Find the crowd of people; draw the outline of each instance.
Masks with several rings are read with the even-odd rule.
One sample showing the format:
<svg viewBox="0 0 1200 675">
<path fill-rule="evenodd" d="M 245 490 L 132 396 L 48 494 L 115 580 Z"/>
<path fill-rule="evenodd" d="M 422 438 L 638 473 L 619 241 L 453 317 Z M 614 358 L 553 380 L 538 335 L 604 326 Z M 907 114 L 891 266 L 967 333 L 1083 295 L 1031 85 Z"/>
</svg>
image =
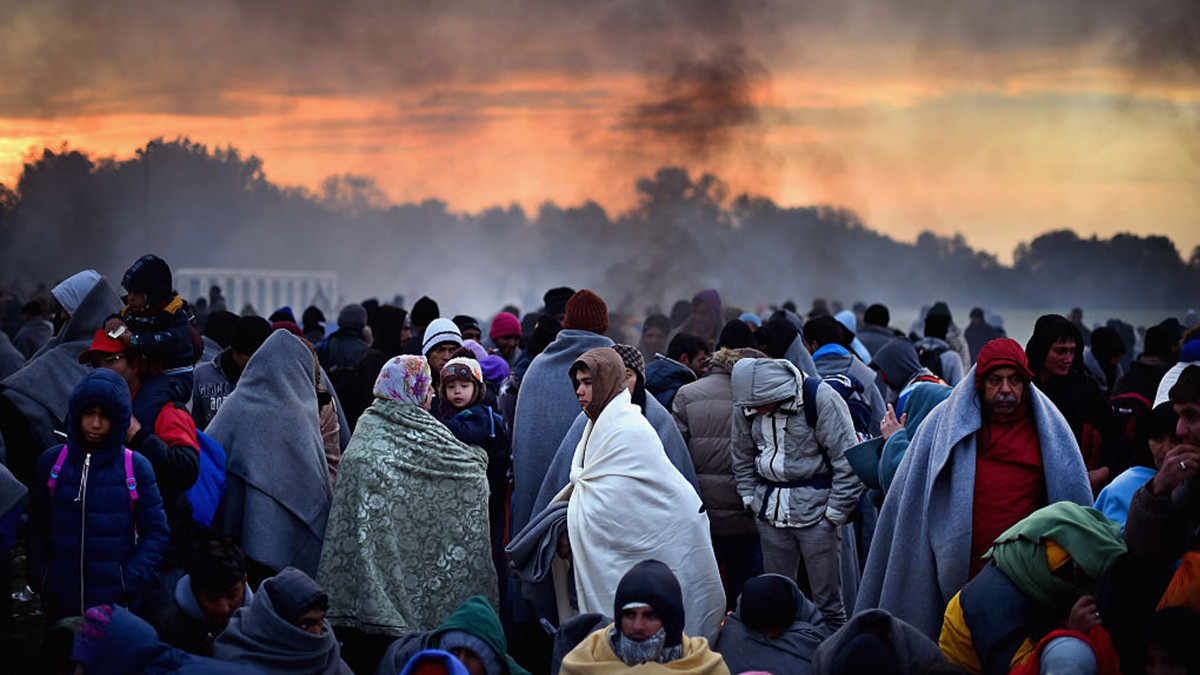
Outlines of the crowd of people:
<svg viewBox="0 0 1200 675">
<path fill-rule="evenodd" d="M 1194 314 L 1138 329 L 1118 321 L 1088 328 L 1079 310 L 1039 318 L 1026 345 L 1007 337 L 1000 322 L 978 307 L 960 330 L 947 303 L 932 303 L 909 330 L 893 328 L 888 307 L 817 302 L 802 316 L 793 304 L 752 312 L 726 305 L 715 288 L 645 317 L 621 316 L 591 289 L 551 288 L 535 310 L 510 306 L 487 318 L 443 314 L 436 301 L 348 303 L 329 321 L 319 308 L 228 311 L 218 288 L 191 303 L 175 291 L 167 262 L 145 254 L 115 284 L 92 270 L 82 270 L 26 302 L 0 296 L 0 601 L 0 651 L 17 671 L 67 673 L 460 674 L 791 673 L 1200 673 L 1200 332 Z M 17 604 L 36 606 L 36 621 L 14 619 Z"/>
</svg>

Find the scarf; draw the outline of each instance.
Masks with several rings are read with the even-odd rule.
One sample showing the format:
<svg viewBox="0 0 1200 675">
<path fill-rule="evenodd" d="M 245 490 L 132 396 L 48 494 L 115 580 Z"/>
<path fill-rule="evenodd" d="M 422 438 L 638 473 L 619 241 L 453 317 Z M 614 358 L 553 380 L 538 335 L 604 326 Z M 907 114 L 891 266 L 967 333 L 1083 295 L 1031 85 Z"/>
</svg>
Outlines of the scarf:
<svg viewBox="0 0 1200 675">
<path fill-rule="evenodd" d="M 373 394 L 378 399 L 389 399 L 405 402 L 420 407 L 426 403 L 433 386 L 428 362 L 424 356 L 401 355 L 392 358 L 383 366 L 373 387 Z"/>
<path fill-rule="evenodd" d="M 665 647 L 666 635 L 666 628 L 661 628 L 651 637 L 641 641 L 633 640 L 623 635 L 615 625 L 609 632 L 610 645 L 619 659 L 630 667 L 649 662 L 662 663 L 678 660 L 682 655 L 682 644 L 678 644 L 671 647 Z"/>
<path fill-rule="evenodd" d="M 684 636 L 680 658 L 662 663 L 650 661 L 631 668 L 622 661 L 614 651 L 609 636 L 612 625 L 594 632 L 564 657 L 560 672 L 575 675 L 617 675 L 629 673 L 637 673 L 643 675 L 669 674 L 673 673 L 697 675 L 729 675 L 729 670 L 720 654 L 712 650 L 705 639 Z"/>
<path fill-rule="evenodd" d="M 1059 614 L 1065 613 L 1080 596 L 1098 591 L 1100 581 L 1121 554 L 1126 552 L 1120 525 L 1108 520 L 1098 510 L 1068 502 L 1058 502 L 1035 512 L 1002 534 L 987 554 L 1024 594 L 1039 604 Z M 1056 548 L 1064 549 L 1070 558 L 1065 561 L 1059 560 L 1057 565 L 1075 565 L 1080 574 L 1074 583 L 1052 572 L 1047 553 Z"/>
</svg>

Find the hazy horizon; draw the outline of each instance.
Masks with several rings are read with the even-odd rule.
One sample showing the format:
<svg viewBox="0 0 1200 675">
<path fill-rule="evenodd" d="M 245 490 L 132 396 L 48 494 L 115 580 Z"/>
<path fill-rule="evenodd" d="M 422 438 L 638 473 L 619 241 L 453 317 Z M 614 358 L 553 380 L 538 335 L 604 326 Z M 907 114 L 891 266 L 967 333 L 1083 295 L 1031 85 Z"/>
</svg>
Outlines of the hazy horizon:
<svg viewBox="0 0 1200 675">
<path fill-rule="evenodd" d="M 593 200 L 614 214 L 636 206 L 633 181 L 664 165 L 719 175 L 732 193 L 762 195 L 782 206 L 826 204 L 852 209 L 872 228 L 909 243 L 924 229 L 946 237 L 960 232 L 971 245 L 1009 263 L 1016 245 L 1049 230 L 1069 229 L 1086 238 L 1125 232 L 1169 235 L 1186 257 L 1200 242 L 1200 5 L 1190 0 L 1015 2 L 984 7 L 950 0 L 853 0 L 842 2 L 616 0 L 581 5 L 532 0 L 493 3 L 246 2 L 222 0 L 192 6 L 122 0 L 100 7 L 78 0 L 7 3 L 0 11 L 0 183 L 13 184 L 29 151 L 63 144 L 98 155 L 127 158 L 149 138 L 185 136 L 214 148 L 231 145 L 262 158 L 268 180 L 318 191 L 327 176 L 351 173 L 372 179 L 391 203 L 442 199 L 453 211 L 474 214 L 515 203 L 531 214 L 546 200 L 567 208 Z"/>
</svg>

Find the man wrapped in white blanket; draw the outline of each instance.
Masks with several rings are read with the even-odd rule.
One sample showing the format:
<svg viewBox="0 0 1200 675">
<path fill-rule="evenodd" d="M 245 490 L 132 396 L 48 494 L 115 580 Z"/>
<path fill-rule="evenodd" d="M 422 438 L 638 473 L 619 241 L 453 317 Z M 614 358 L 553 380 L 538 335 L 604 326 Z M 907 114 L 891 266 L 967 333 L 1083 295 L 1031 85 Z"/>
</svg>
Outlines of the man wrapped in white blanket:
<svg viewBox="0 0 1200 675">
<path fill-rule="evenodd" d="M 651 558 L 665 562 L 678 578 L 683 589 L 687 634 L 712 639 L 718 630 L 726 602 L 711 541 L 708 520 L 696 491 L 670 462 L 656 433 L 632 401 L 626 385 L 624 363 L 615 351 L 606 347 L 585 352 L 569 369 L 580 403 L 589 419 L 573 457 L 569 483 L 553 501 L 568 500 L 568 528 L 579 611 L 604 613 L 612 610 L 616 588 L 624 572 L 637 563 Z"/>
</svg>

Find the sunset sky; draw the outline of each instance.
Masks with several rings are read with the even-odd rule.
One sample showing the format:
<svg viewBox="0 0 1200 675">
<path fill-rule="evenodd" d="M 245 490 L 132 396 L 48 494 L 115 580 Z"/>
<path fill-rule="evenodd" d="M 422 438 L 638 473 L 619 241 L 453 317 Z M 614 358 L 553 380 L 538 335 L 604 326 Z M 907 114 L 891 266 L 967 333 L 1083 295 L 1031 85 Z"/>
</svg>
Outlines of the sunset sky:
<svg viewBox="0 0 1200 675">
<path fill-rule="evenodd" d="M 272 2 L 225 0 L 202 2 L 19 0 L 0 4 L 0 182 L 14 185 L 29 151 L 61 145 L 124 159 L 152 138 L 186 136 L 211 147 L 230 145 L 263 158 L 269 180 L 316 189 L 324 177 L 348 172 L 372 177 L 395 202 L 439 198 L 467 212 L 517 201 L 531 211 L 548 199 L 565 206 L 592 199 L 615 211 L 634 204 L 633 180 L 669 163 L 716 174 L 736 193 L 749 190 L 785 205 L 836 204 L 854 208 L 872 228 L 909 242 L 922 230 L 954 234 L 1008 262 L 1016 245 L 1050 229 L 1072 228 L 1085 236 L 1128 232 L 1169 235 L 1186 258 L 1200 242 L 1200 6 L 1195 0 L 1048 0 L 989 3 L 976 0 L 853 0 L 810 2 L 560 1 Z"/>
</svg>

